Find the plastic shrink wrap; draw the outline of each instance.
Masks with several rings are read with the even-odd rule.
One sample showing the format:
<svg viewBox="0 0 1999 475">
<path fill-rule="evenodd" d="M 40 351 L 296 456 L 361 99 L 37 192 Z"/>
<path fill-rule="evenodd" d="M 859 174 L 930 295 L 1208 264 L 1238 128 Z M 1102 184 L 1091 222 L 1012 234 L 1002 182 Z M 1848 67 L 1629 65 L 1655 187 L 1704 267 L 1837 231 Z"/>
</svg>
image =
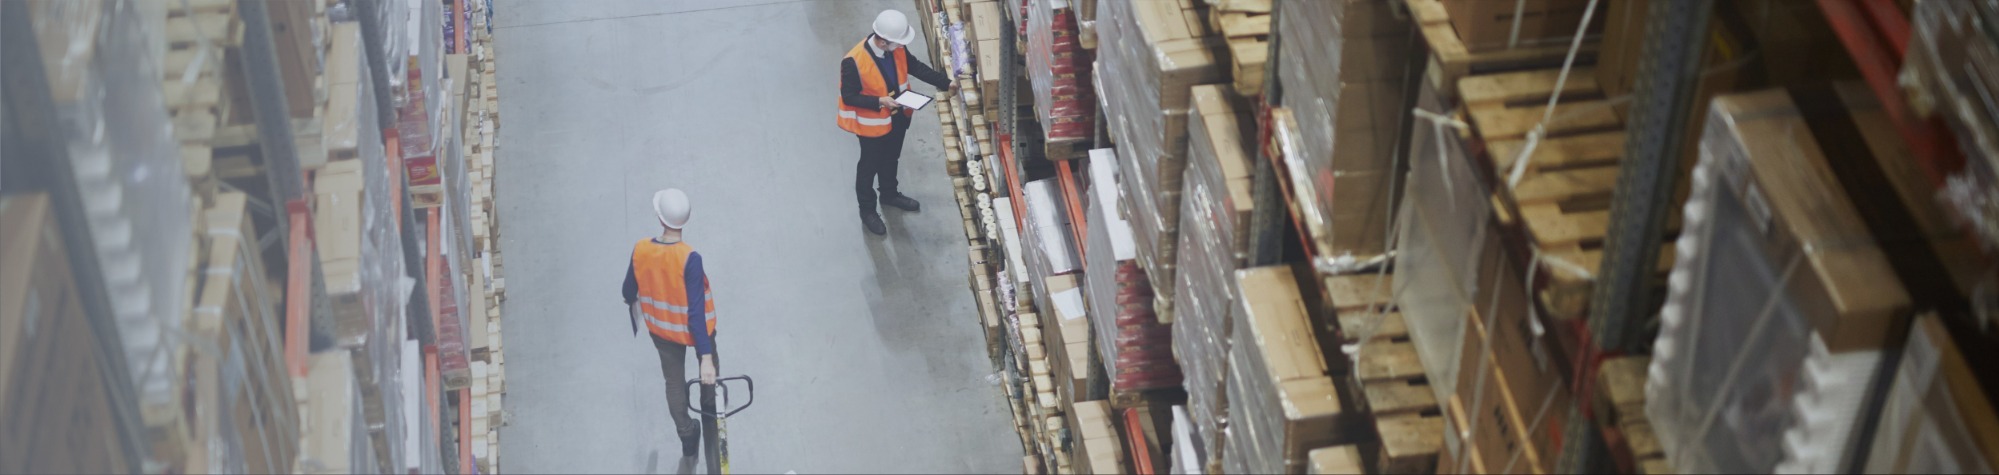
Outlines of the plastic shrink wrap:
<svg viewBox="0 0 1999 475">
<path fill-rule="evenodd" d="M 1344 410 L 1311 327 L 1312 323 L 1290 268 L 1281 266 L 1246 269 L 1234 273 L 1243 296 L 1234 310 L 1237 341 L 1229 347 L 1227 386 L 1227 424 L 1221 458 L 1225 473 L 1303 473 L 1311 449 L 1345 442 L 1352 432 L 1341 430 Z"/>
<path fill-rule="evenodd" d="M 1819 470 L 1843 465 L 1886 339 L 1906 315 L 1909 298 L 1829 167 L 1810 130 L 1786 91 L 1775 90 L 1719 97 L 1711 104 L 1679 238 L 1646 389 L 1647 413 L 1673 468 L 1690 472 L 1768 473 L 1772 471 Z"/>
<path fill-rule="evenodd" d="M 1212 418 L 1219 417 L 1230 338 L 1229 315 L 1238 298 L 1234 272 L 1246 259 L 1247 228 L 1252 199 L 1249 193 L 1252 152 L 1244 146 L 1251 139 L 1247 130 L 1254 125 L 1237 97 L 1224 86 L 1203 85 L 1192 87 L 1193 105 L 1187 166 L 1184 183 L 1174 300 L 1175 314 L 1173 347 L 1186 375 L 1185 388 L 1189 394 L 1189 409 L 1204 431 L 1214 429 Z"/>
<path fill-rule="evenodd" d="M 1140 262 L 1159 293 L 1156 309 L 1163 321 L 1172 321 L 1171 297 L 1182 172 L 1185 160 L 1187 123 L 1193 85 L 1226 82 L 1227 66 L 1216 58 L 1222 42 L 1188 29 L 1188 18 L 1198 14 L 1170 1 L 1128 0 L 1104 0 L 1097 3 L 1098 58 L 1095 85 L 1108 122 L 1105 128 L 1118 146 L 1119 171 Z"/>
<path fill-rule="evenodd" d="M 1089 139 L 1094 130 L 1095 103 L 1090 75 L 1091 53 L 1078 44 L 1078 30 L 1073 8 L 1068 0 L 1029 0 L 1025 9 L 1028 45 L 1027 57 L 1030 85 L 1034 93 L 1036 114 L 1048 142 L 1079 141 Z M 1048 157 L 1055 160 L 1068 157 Z"/>
<path fill-rule="evenodd" d="M 1999 93 L 1999 26 L 1999 6 L 1991 2 L 1955 1 L 1929 1 L 1917 3 L 1911 19 L 1915 28 L 1906 61 L 1903 84 L 1912 93 L 1911 107 L 1919 112 L 1939 115 L 1956 135 L 1957 147 L 1966 159 L 1960 171 L 1946 163 L 1941 171 L 1949 174 L 1941 197 L 1958 210 L 1957 214 L 1978 234 L 1987 249 L 1999 248 L 1999 104 L 1990 99 Z"/>
<path fill-rule="evenodd" d="M 1284 172 L 1288 173 L 1301 224 L 1306 229 L 1321 260 L 1347 255 L 1371 257 L 1386 251 L 1386 237 L 1393 212 L 1396 153 L 1409 116 L 1407 105 L 1422 69 L 1420 47 L 1410 19 L 1394 14 L 1393 0 L 1330 0 L 1322 1 L 1277 2 L 1276 31 L 1280 58 L 1320 58 L 1312 61 L 1277 61 L 1278 82 L 1283 92 L 1280 105 L 1291 112 L 1296 132 L 1283 151 Z"/>
<path fill-rule="evenodd" d="M 1995 416 L 1989 394 L 1980 387 L 1965 356 L 1953 341 L 1939 317 L 1930 315 L 1916 318 L 1878 418 L 1863 473 L 1991 473 L 1999 459 L 1999 416 Z"/>
</svg>

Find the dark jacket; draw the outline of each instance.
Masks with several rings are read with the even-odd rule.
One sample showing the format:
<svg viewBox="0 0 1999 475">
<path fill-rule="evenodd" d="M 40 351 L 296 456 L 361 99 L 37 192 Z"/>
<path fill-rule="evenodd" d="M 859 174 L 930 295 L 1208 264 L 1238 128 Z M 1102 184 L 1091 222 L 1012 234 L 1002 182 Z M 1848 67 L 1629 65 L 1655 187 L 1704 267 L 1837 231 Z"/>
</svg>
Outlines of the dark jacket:
<svg viewBox="0 0 1999 475">
<path fill-rule="evenodd" d="M 877 97 L 861 94 L 862 87 L 857 65 L 852 59 L 843 57 L 841 63 L 841 93 L 842 101 L 849 106 L 860 108 L 878 108 L 879 104 Z M 944 73 L 936 71 L 919 60 L 914 53 L 909 53 L 907 59 L 908 74 L 939 89 L 948 88 L 952 79 Z M 893 68 L 893 52 L 886 56 L 876 56 L 875 59 L 887 89 L 891 91 L 897 90 L 900 86 Z M 892 119 L 893 128 L 904 129 L 909 125 L 908 114 L 895 114 Z M 862 48 L 872 54 L 873 50 L 864 44 Z"/>
</svg>

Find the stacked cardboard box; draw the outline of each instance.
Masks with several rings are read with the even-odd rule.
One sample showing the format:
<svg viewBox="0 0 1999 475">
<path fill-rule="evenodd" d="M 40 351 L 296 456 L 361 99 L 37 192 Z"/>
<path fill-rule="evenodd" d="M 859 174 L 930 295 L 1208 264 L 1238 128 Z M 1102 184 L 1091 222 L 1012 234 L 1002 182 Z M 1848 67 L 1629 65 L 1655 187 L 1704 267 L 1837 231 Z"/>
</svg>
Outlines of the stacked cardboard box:
<svg viewBox="0 0 1999 475">
<path fill-rule="evenodd" d="M 350 350 L 338 349 L 312 355 L 302 387 L 306 390 L 296 394 L 301 410 L 300 423 L 303 435 L 299 460 L 294 472 L 308 474 L 342 474 L 378 470 L 378 458 L 372 445 L 367 442 L 367 432 L 358 399 L 359 389 L 354 379 L 355 371 Z"/>
<path fill-rule="evenodd" d="M 1077 402 L 1073 409 L 1075 428 L 1073 445 L 1079 448 L 1083 464 L 1077 472 L 1105 475 L 1127 473 L 1123 466 L 1124 452 L 1122 441 L 1116 427 L 1119 420 L 1108 403 L 1104 401 Z"/>
<path fill-rule="evenodd" d="M 1118 213 L 1121 202 L 1116 181 L 1118 165 L 1110 149 L 1091 150 L 1088 219 L 1088 242 L 1084 275 L 1098 353 L 1105 371 L 1111 379 L 1112 393 L 1125 393 L 1180 385 L 1181 367 L 1174 362 L 1170 339 L 1159 336 L 1173 332 L 1153 315 L 1153 287 L 1137 264 L 1130 226 Z"/>
<path fill-rule="evenodd" d="M 1109 123 L 1106 127 L 1118 147 L 1119 169 L 1140 260 L 1152 282 L 1160 283 L 1159 290 L 1170 290 L 1177 237 L 1181 179 L 1185 156 L 1187 123 L 1193 85 L 1226 82 L 1227 66 L 1218 60 L 1222 39 L 1207 36 L 1203 19 L 1190 3 L 1138 0 L 1107 0 L 1098 2 L 1097 24 L 1099 39 L 1096 86 Z M 1171 322 L 1171 292 L 1162 292 L 1156 306 L 1162 320 Z"/>
<path fill-rule="evenodd" d="M 1200 429 L 1211 432 L 1215 427 L 1213 419 L 1222 416 L 1221 385 L 1227 366 L 1231 330 L 1229 316 L 1238 296 L 1234 274 L 1246 257 L 1248 213 L 1252 199 L 1249 194 L 1250 152 L 1245 147 L 1249 127 L 1253 125 L 1236 98 L 1222 85 L 1205 85 L 1193 87 L 1194 103 L 1185 194 L 1182 204 L 1183 228 L 1181 232 L 1174 298 L 1176 312 L 1173 348 L 1185 370 L 1190 410 Z"/>
<path fill-rule="evenodd" d="M 1714 101 L 1702 145 L 1706 151 L 1696 172 L 1667 298 L 1646 391 L 1648 415 L 1676 469 L 1696 472 L 1751 471 L 1820 466 L 1810 452 L 1839 457 L 1851 444 L 1850 435 L 1884 345 L 1907 316 L 1910 299 L 1828 165 L 1813 132 L 1786 90 L 1720 96 Z M 1704 430 L 1713 411 L 1753 414 Z"/>
<path fill-rule="evenodd" d="M 1357 418 L 1347 414 L 1328 371 L 1296 281 L 1288 267 L 1267 267 L 1241 270 L 1236 273 L 1243 296 L 1235 314 L 1240 337 L 1231 348 L 1228 360 L 1228 424 L 1221 460 L 1228 473 L 1301 473 L 1308 464 L 1310 450 L 1360 439 L 1362 433 L 1345 428 Z"/>
<path fill-rule="evenodd" d="M 1302 226 L 1310 233 L 1317 257 L 1330 258 L 1350 254 L 1368 258 L 1386 251 L 1385 239 L 1393 211 L 1396 154 L 1404 134 L 1415 80 L 1416 41 L 1410 21 L 1394 14 L 1390 0 L 1337 0 L 1305 2 L 1278 2 L 1277 28 L 1281 58 L 1332 58 L 1326 61 L 1279 61 L 1278 80 L 1284 92 L 1280 101 L 1288 113 L 1272 116 Z"/>
<path fill-rule="evenodd" d="M 1516 47 L 1561 42 L 1566 42 L 1575 35 L 1590 2 L 1586 0 L 1525 0 L 1517 1 L 1457 0 L 1443 0 L 1443 4 L 1450 15 L 1451 23 L 1467 48 L 1474 52 L 1510 49 Z M 1602 16 L 1600 10 L 1592 21 L 1591 33 L 1601 29 Z"/>
<path fill-rule="evenodd" d="M 0 365 L 0 473 L 121 473 L 139 470 L 126 465 L 124 439 L 119 435 L 111 394 L 100 362 L 119 353 L 94 337 L 88 317 L 83 313 L 67 257 L 45 194 L 0 196 L 0 263 L 0 321 Z"/>
<path fill-rule="evenodd" d="M 1028 75 L 1035 99 L 1034 106 L 1050 152 L 1047 158 L 1054 160 L 1076 158 L 1064 144 L 1088 140 L 1094 131 L 1095 101 L 1090 77 L 1092 60 L 1091 53 L 1079 46 L 1077 22 L 1073 11 L 1065 0 L 1029 0 L 1025 13 L 1026 18 Z"/>
</svg>

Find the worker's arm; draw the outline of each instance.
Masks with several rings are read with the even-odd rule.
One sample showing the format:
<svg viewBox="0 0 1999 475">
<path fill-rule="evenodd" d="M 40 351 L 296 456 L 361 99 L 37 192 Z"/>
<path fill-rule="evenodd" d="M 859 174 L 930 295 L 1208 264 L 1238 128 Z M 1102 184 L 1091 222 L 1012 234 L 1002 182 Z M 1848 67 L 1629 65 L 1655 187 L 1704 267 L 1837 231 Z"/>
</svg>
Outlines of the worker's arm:
<svg viewBox="0 0 1999 475">
<path fill-rule="evenodd" d="M 635 275 L 635 265 L 628 262 L 628 269 L 623 286 L 623 294 L 624 300 L 630 312 L 630 317 L 634 334 L 638 333 L 642 309 L 638 303 L 638 285 Z"/>
<path fill-rule="evenodd" d="M 909 73 L 919 79 L 922 80 L 940 90 L 948 88 L 951 83 L 951 78 L 947 75 L 933 69 L 926 64 L 917 59 L 912 53 L 907 59 Z"/>
<path fill-rule="evenodd" d="M 688 299 L 688 326 L 694 342 L 697 354 L 704 357 L 714 354 L 714 346 L 712 337 L 709 333 L 706 311 L 707 283 L 702 265 L 702 256 L 698 253 L 691 253 L 686 264 L 684 280 Z"/>
<path fill-rule="evenodd" d="M 842 102 L 850 107 L 879 109 L 881 105 L 880 99 L 876 96 L 870 96 L 862 93 L 861 78 L 853 58 L 843 58 L 841 65 L 841 94 Z"/>
</svg>

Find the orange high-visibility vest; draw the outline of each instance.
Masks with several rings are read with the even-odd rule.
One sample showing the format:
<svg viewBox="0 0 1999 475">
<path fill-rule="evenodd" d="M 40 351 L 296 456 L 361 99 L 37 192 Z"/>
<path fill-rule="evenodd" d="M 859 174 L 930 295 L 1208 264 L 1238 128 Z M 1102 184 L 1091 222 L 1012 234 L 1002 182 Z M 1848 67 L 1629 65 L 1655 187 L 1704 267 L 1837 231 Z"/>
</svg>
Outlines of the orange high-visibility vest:
<svg viewBox="0 0 1999 475">
<path fill-rule="evenodd" d="M 878 137 L 888 134 L 892 127 L 892 112 L 878 107 L 853 107 L 838 99 L 838 125 L 844 130 L 865 137 Z M 867 44 L 866 39 L 847 52 L 846 58 L 854 60 L 862 85 L 861 93 L 870 96 L 891 97 L 877 64 Z M 906 49 L 898 48 L 893 53 L 898 81 L 898 92 L 909 90 Z"/>
<path fill-rule="evenodd" d="M 639 287 L 639 302 L 650 332 L 664 340 L 688 346 L 694 345 L 689 326 L 689 306 L 685 276 L 685 268 L 693 249 L 685 243 L 661 244 L 650 239 L 637 242 L 633 254 L 633 271 Z M 715 333 L 716 315 L 713 293 L 704 278 L 703 282 L 705 299 L 703 305 L 708 335 Z"/>
</svg>

